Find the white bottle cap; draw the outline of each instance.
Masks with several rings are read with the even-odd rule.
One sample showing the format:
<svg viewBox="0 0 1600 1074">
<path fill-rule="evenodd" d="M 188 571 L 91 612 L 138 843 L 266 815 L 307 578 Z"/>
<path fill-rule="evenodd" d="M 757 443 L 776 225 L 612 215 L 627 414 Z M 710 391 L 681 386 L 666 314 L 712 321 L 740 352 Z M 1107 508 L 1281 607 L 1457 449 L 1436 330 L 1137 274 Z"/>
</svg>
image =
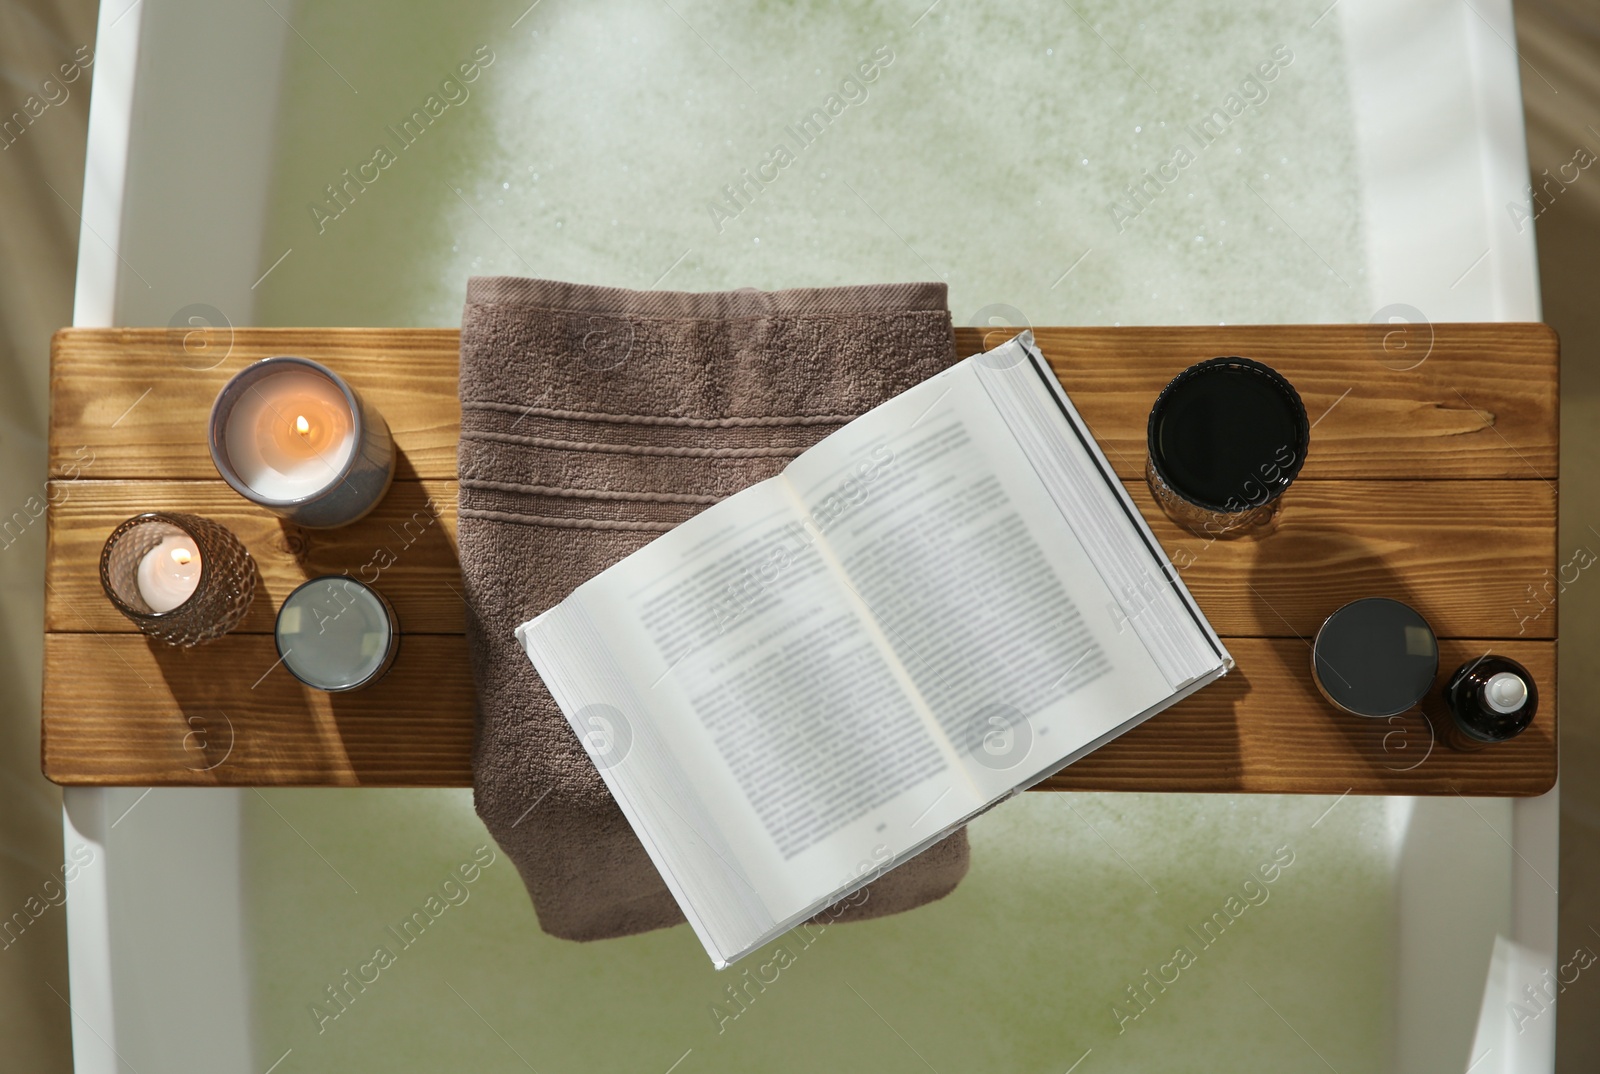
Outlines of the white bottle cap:
<svg viewBox="0 0 1600 1074">
<path fill-rule="evenodd" d="M 1484 688 L 1484 696 L 1487 706 L 1496 712 L 1504 714 L 1511 713 L 1522 707 L 1528 696 L 1527 685 L 1521 677 L 1511 672 L 1500 672 L 1490 678 Z"/>
</svg>

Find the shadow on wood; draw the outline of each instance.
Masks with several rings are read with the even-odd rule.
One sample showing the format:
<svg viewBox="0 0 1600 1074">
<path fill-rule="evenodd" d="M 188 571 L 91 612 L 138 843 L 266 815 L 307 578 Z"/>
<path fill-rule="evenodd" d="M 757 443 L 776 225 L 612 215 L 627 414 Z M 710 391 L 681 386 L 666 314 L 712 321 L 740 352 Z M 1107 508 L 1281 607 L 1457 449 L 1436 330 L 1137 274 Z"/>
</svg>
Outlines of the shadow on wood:
<svg viewBox="0 0 1600 1074">
<path fill-rule="evenodd" d="M 436 629 L 443 622 L 459 627 L 464 615 L 459 588 L 460 568 L 452 536 L 440 522 L 440 509 L 419 481 L 396 481 L 382 503 L 368 518 L 335 530 L 310 530 L 279 519 L 275 550 L 290 555 L 305 576 L 348 575 L 390 598 L 400 625 L 400 645 L 394 662 L 383 679 L 360 691 L 327 693 L 301 684 L 280 662 L 272 637 L 259 637 L 251 645 L 240 635 L 187 651 L 147 641 L 177 711 L 158 720 L 157 747 L 174 764 L 194 774 L 193 782 L 227 784 L 259 780 L 262 771 L 295 771 L 295 782 L 346 784 L 411 782 L 411 770 L 420 761 L 437 773 L 441 755 L 464 758 L 473 728 L 459 701 L 472 699 L 471 677 L 462 659 L 441 667 L 440 646 L 460 650 L 460 635 Z M 293 585 L 267 586 L 259 576 L 252 619 L 270 625 Z M 402 563 L 409 584 L 385 591 L 384 577 Z M 206 672 L 252 659 L 245 675 Z M 241 698 L 238 683 L 243 677 L 253 683 Z M 407 621 L 435 629 L 408 632 Z"/>
<path fill-rule="evenodd" d="M 1432 686 L 1423 701 L 1397 716 L 1369 718 L 1343 712 L 1320 695 L 1311 672 L 1313 634 L 1273 648 L 1283 673 L 1302 683 L 1312 704 L 1302 707 L 1295 719 L 1305 721 L 1307 738 L 1327 738 L 1329 732 L 1339 735 L 1352 770 L 1357 761 L 1369 775 L 1364 781 L 1351 771 L 1351 787 L 1361 793 L 1383 793 L 1391 785 L 1397 793 L 1417 793 L 1419 784 L 1429 784 L 1433 793 L 1448 793 L 1480 782 L 1488 768 L 1510 781 L 1515 770 L 1528 781 L 1524 793 L 1540 793 L 1554 781 L 1554 765 L 1545 754 L 1554 717 L 1547 713 L 1540 732 L 1472 755 L 1448 749 L 1437 735 L 1438 720 L 1450 718 L 1442 700 L 1442 686 L 1456 666 L 1497 646 L 1502 651 L 1527 647 L 1541 656 L 1529 666 L 1543 692 L 1554 688 L 1553 667 L 1544 667 L 1545 647 L 1443 637 L 1438 640 L 1439 667 Z M 1380 596 L 1407 603 L 1432 624 L 1438 623 L 1430 603 L 1385 566 L 1381 537 L 1368 539 L 1347 531 L 1325 529 L 1313 536 L 1281 534 L 1266 538 L 1285 541 L 1277 561 L 1348 565 L 1346 573 L 1335 572 L 1324 587 L 1325 607 L 1320 610 L 1319 622 L 1353 600 Z M 1360 578 L 1363 591 L 1353 592 L 1340 582 L 1341 577 Z M 1362 668 L 1345 669 L 1351 677 L 1361 674 Z M 1263 582 L 1251 588 L 1260 600 Z"/>
</svg>

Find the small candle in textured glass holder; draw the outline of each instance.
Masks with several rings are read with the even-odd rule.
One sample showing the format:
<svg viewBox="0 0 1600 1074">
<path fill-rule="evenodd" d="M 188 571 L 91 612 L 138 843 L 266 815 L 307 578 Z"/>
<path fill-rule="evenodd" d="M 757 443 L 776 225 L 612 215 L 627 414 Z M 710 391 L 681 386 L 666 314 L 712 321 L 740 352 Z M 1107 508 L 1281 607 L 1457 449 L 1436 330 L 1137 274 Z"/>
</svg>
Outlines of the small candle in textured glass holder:
<svg viewBox="0 0 1600 1074">
<path fill-rule="evenodd" d="M 103 547 L 100 563 L 101 586 L 115 607 L 146 634 L 173 645 L 188 647 L 219 637 L 233 628 L 246 614 L 254 595 L 256 580 L 253 559 L 230 530 L 211 520 L 190 514 L 152 512 L 126 519 L 111 534 Z"/>
<path fill-rule="evenodd" d="M 1238 536 L 1270 527 L 1280 498 L 1303 466 L 1309 444 L 1310 424 L 1298 393 L 1284 377 L 1263 363 L 1240 357 L 1218 357 L 1191 366 L 1171 381 L 1158 396 L 1148 419 L 1146 478 L 1154 498 L 1171 519 L 1197 535 L 1218 538 Z"/>
<path fill-rule="evenodd" d="M 248 366 L 225 385 L 213 405 L 209 428 L 209 448 L 218 473 L 240 494 L 300 526 L 327 529 L 361 519 L 381 501 L 393 478 L 396 456 L 390 431 L 382 415 L 363 400 L 345 380 L 317 362 L 295 356 L 273 356 Z"/>
<path fill-rule="evenodd" d="M 278 614 L 275 631 L 277 649 L 284 666 L 302 683 L 323 691 L 339 692 L 359 689 L 379 680 L 392 664 L 399 646 L 399 623 L 391 605 L 377 591 L 347 576 L 331 575 L 311 579 L 289 594 Z"/>
</svg>

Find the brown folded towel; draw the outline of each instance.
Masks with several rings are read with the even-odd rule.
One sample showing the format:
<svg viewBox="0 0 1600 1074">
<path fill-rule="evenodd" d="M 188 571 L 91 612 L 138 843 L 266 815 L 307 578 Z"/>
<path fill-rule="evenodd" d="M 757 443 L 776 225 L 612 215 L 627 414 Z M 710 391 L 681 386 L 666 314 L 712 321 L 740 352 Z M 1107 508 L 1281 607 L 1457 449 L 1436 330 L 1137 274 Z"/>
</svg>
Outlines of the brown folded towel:
<svg viewBox="0 0 1600 1074">
<path fill-rule="evenodd" d="M 507 277 L 471 279 L 461 328 L 459 549 L 468 612 L 467 635 L 480 704 L 473 766 L 476 809 L 527 885 L 544 931 L 582 941 L 627 935 L 684 922 L 683 914 L 515 638 L 513 628 L 562 600 L 578 585 L 707 506 L 781 470 L 788 460 L 852 418 L 955 362 L 945 284 L 906 284 L 759 292 L 688 293 L 644 292 Z M 824 913 L 829 921 L 872 918 L 919 906 L 950 893 L 968 868 L 968 843 L 963 829 Z"/>
</svg>

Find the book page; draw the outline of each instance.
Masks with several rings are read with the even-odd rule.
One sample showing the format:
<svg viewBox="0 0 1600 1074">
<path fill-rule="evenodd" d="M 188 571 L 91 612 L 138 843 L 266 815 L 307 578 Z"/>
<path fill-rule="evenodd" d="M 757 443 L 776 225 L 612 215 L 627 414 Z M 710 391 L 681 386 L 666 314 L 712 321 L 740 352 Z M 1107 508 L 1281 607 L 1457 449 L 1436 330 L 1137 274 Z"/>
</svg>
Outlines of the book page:
<svg viewBox="0 0 1600 1074">
<path fill-rule="evenodd" d="M 1173 691 L 1232 666 L 1231 658 L 1190 594 L 1034 341 L 1025 331 L 1002 346 L 972 360 L 971 368 L 1055 505 L 1059 515 L 1119 602 L 1124 622 L 1132 626 Z"/>
<path fill-rule="evenodd" d="M 892 843 L 891 830 L 906 832 L 906 847 L 930 830 L 929 803 L 944 795 L 944 811 L 976 808 L 976 790 L 959 774 L 963 763 L 929 728 L 906 672 L 889 656 L 800 514 L 786 485 L 774 479 L 754 486 L 691 519 L 574 592 L 611 651 L 633 657 L 624 672 L 656 727 L 655 737 L 690 780 L 745 874 L 779 921 L 806 904 L 808 894 L 844 883 L 877 846 Z"/>
<path fill-rule="evenodd" d="M 1114 597 L 1076 540 L 968 363 L 962 363 L 872 411 L 791 463 L 784 473 L 844 569 L 847 582 L 900 660 L 968 775 L 987 799 L 1004 794 L 1168 697 L 1170 690 Z M 837 488 L 842 475 L 870 475 L 870 482 L 858 477 L 860 502 L 843 514 Z"/>
</svg>

